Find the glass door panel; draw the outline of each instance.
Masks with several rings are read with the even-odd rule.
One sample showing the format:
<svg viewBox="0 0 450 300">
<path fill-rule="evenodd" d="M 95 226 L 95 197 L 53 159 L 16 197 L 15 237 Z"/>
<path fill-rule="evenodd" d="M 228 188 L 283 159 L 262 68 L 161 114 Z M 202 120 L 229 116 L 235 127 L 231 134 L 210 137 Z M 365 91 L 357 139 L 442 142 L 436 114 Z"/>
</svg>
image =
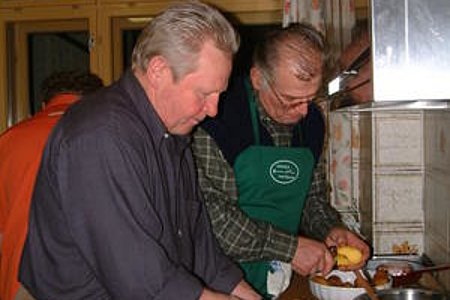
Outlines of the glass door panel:
<svg viewBox="0 0 450 300">
<path fill-rule="evenodd" d="M 142 29 L 147 23 L 151 21 L 151 17 L 117 17 L 112 19 L 112 31 L 113 53 L 113 79 L 117 80 L 125 70 L 131 66 L 131 59 L 133 48 Z"/>
<path fill-rule="evenodd" d="M 87 18 L 78 20 L 44 21 L 30 21 L 16 22 L 8 24 L 8 29 L 9 40 L 14 41 L 12 51 L 8 51 L 13 57 L 14 64 L 10 64 L 10 69 L 8 73 L 12 75 L 11 94 L 14 95 L 10 104 L 9 125 L 16 123 L 40 110 L 41 106 L 41 100 L 39 94 L 40 85 L 45 78 L 54 72 L 66 70 L 89 70 L 90 60 L 89 53 L 90 49 L 89 26 Z"/>
</svg>

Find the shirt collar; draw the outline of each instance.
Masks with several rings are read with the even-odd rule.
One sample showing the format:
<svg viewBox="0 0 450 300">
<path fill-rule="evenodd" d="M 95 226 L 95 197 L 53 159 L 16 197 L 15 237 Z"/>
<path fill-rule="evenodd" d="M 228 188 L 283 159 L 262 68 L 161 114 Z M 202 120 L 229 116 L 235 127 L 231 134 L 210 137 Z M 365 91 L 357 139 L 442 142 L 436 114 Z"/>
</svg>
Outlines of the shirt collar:
<svg viewBox="0 0 450 300">
<path fill-rule="evenodd" d="M 47 109 L 55 107 L 55 106 L 68 105 L 72 104 L 80 98 L 80 94 L 68 93 L 63 93 L 55 96 L 45 105 L 45 109 Z"/>
</svg>

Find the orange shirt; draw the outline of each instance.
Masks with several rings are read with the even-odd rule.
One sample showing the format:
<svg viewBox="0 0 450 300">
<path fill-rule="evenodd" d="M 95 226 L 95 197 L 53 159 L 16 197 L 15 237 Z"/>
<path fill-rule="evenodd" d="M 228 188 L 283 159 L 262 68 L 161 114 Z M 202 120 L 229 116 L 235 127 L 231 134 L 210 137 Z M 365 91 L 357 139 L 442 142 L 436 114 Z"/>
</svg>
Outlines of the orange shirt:
<svg viewBox="0 0 450 300">
<path fill-rule="evenodd" d="M 60 94 L 51 99 L 44 109 L 31 118 L 24 121 L 11 128 L 0 136 L 0 232 L 3 236 L 0 258 L 0 300 L 13 300 L 19 287 L 18 272 L 21 255 L 27 232 L 29 210 L 32 193 L 43 150 L 48 137 L 53 127 L 67 108 L 78 99 L 78 95 L 68 94 Z"/>
</svg>

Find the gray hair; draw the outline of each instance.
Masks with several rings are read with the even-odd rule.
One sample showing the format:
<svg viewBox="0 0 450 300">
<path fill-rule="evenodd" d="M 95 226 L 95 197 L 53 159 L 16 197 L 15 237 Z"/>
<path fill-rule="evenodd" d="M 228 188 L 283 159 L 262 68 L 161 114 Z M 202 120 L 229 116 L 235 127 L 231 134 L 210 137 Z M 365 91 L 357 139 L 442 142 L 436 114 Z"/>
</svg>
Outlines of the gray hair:
<svg viewBox="0 0 450 300">
<path fill-rule="evenodd" d="M 310 25 L 303 23 L 297 23 L 285 28 L 280 28 L 268 33 L 264 41 L 256 46 L 253 57 L 253 65 L 259 68 L 267 82 L 273 83 L 275 79 L 275 71 L 280 61 L 289 59 L 294 75 L 300 80 L 307 81 L 322 73 L 325 60 L 325 45 L 323 37 L 320 32 Z M 319 57 L 320 64 L 316 63 Z"/>
<path fill-rule="evenodd" d="M 153 57 L 159 55 L 163 56 L 168 62 L 174 75 L 174 80 L 177 81 L 191 72 L 196 70 L 199 53 L 206 42 L 212 41 L 217 48 L 233 56 L 237 51 L 239 47 L 239 36 L 232 26 L 218 10 L 208 5 L 195 1 L 174 4 L 153 19 L 143 30 L 138 39 L 132 55 L 132 66 L 133 70 L 139 69 L 145 72 L 148 66 L 149 60 Z"/>
</svg>

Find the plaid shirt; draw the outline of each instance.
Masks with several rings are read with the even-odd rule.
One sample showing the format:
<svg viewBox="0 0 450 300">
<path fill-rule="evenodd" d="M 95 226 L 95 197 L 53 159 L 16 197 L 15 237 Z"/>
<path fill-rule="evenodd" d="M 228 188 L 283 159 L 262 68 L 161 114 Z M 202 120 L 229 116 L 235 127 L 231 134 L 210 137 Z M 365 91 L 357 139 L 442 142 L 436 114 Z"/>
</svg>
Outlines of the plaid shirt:
<svg viewBox="0 0 450 300">
<path fill-rule="evenodd" d="M 298 237 L 284 232 L 268 223 L 249 218 L 238 206 L 238 194 L 233 169 L 226 161 L 215 141 L 199 126 L 193 136 L 193 151 L 195 156 L 200 184 L 205 200 L 215 235 L 225 253 L 238 262 L 268 260 L 277 260 L 290 262 L 294 256 L 298 241 Z M 301 225 L 301 234 L 316 239 L 323 240 L 333 226 L 340 225 L 338 213 L 329 205 L 328 197 L 325 164 L 323 157 L 317 165 L 314 171 L 311 187 L 305 205 Z M 276 146 L 282 146 L 289 147 L 292 135 L 292 126 L 281 125 L 271 120 L 259 105 L 259 115 L 262 123 L 268 130 Z"/>
</svg>

